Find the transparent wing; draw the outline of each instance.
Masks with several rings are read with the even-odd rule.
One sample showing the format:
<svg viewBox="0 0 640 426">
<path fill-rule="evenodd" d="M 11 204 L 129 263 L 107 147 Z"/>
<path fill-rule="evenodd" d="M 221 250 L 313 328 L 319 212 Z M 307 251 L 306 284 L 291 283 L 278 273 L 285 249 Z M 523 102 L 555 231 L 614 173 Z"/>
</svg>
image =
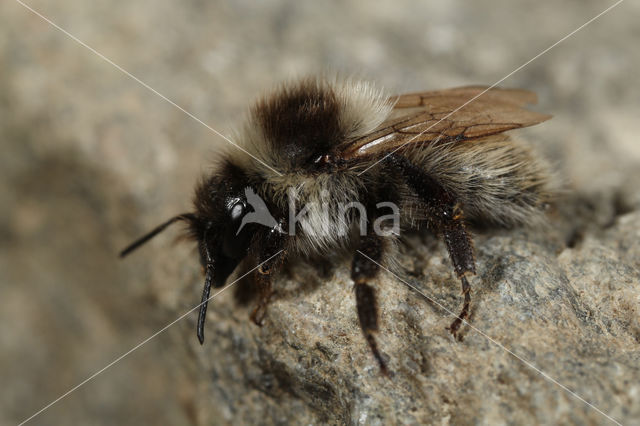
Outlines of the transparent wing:
<svg viewBox="0 0 640 426">
<path fill-rule="evenodd" d="M 384 154 L 399 149 L 415 148 L 422 144 L 456 142 L 475 140 L 507 131 L 534 125 L 549 119 L 550 115 L 542 114 L 525 109 L 523 105 L 536 103 L 537 98 L 534 93 L 526 90 L 493 88 L 482 94 L 486 87 L 472 86 L 427 92 L 413 93 L 391 97 L 389 101 L 395 103 L 391 116 L 375 130 L 367 135 L 348 141 L 336 147 L 336 155 L 346 159 Z"/>
</svg>

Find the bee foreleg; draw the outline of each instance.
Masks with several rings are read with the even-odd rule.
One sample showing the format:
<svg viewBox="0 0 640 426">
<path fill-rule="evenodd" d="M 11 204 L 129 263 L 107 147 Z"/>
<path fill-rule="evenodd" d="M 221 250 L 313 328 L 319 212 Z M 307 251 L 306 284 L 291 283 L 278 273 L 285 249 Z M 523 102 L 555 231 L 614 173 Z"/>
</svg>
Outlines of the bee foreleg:
<svg viewBox="0 0 640 426">
<path fill-rule="evenodd" d="M 255 324 L 260 326 L 263 325 L 263 321 L 266 313 L 266 309 L 271 297 L 272 291 L 272 281 L 270 275 L 263 275 L 258 272 L 257 284 L 259 293 L 258 298 L 259 296 L 258 303 L 253 310 L 250 316 L 250 318 Z"/>
<path fill-rule="evenodd" d="M 374 335 L 378 330 L 378 311 L 375 290 L 368 282 L 376 277 L 380 271 L 379 263 L 381 260 L 383 252 L 383 241 L 379 236 L 370 234 L 361 237 L 360 248 L 355 253 L 352 264 L 351 275 L 355 285 L 356 302 L 359 321 L 364 336 L 368 343 L 373 354 L 380 366 L 381 371 L 384 375 L 388 375 L 386 364 L 379 351 L 377 345 Z"/>
<path fill-rule="evenodd" d="M 272 286 L 272 278 L 282 265 L 285 257 L 285 251 L 282 249 L 283 245 L 283 237 L 272 230 L 258 243 L 259 251 L 258 258 L 262 263 L 255 274 L 258 291 L 258 303 L 250 315 L 251 320 L 257 325 L 262 326 L 267 306 L 273 293 Z M 279 254 L 274 256 L 274 252 Z"/>
</svg>

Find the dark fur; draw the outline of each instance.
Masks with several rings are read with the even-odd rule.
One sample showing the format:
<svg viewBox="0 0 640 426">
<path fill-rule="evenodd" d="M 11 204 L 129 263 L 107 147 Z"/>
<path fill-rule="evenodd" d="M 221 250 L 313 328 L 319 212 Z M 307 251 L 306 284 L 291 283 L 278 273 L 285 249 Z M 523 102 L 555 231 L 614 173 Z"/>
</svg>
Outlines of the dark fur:
<svg viewBox="0 0 640 426">
<path fill-rule="evenodd" d="M 264 133 L 266 143 L 274 150 L 281 153 L 281 159 L 287 162 L 279 166 L 287 165 L 292 168 L 302 168 L 310 164 L 319 157 L 329 151 L 331 147 L 343 141 L 346 135 L 340 124 L 340 115 L 341 108 L 334 92 L 330 90 L 325 90 L 314 81 L 307 80 L 290 87 L 284 86 L 277 96 L 264 98 L 254 108 L 253 113 Z"/>
</svg>

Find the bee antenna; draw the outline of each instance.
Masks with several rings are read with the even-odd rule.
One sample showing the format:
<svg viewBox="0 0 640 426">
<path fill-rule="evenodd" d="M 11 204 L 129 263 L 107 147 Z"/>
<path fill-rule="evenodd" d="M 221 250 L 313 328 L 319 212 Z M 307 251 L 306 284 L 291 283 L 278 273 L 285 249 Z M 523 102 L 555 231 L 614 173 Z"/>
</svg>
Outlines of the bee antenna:
<svg viewBox="0 0 640 426">
<path fill-rule="evenodd" d="M 122 258 L 126 256 L 135 250 L 139 247 L 147 242 L 165 229 L 172 224 L 178 221 L 192 221 L 196 220 L 196 216 L 191 213 L 184 213 L 173 217 L 158 226 L 143 236 L 136 240 L 120 252 L 119 256 Z"/>
<path fill-rule="evenodd" d="M 203 242 L 204 240 L 204 247 L 206 258 L 206 274 L 202 298 L 200 306 L 196 330 L 198 339 L 201 345 L 204 344 L 204 326 L 206 317 L 206 313 L 209 300 L 213 277 L 213 270 L 214 264 L 208 244 L 208 236 L 210 228 L 208 226 L 204 233 Z"/>
</svg>

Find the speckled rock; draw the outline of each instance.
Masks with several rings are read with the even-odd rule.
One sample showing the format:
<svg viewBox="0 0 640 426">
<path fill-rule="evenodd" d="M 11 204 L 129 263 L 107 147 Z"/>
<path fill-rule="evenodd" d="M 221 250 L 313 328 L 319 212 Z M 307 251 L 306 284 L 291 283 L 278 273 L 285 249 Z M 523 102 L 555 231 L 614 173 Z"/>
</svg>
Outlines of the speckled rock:
<svg viewBox="0 0 640 426">
<path fill-rule="evenodd" d="M 472 327 L 463 328 L 464 341 L 455 342 L 445 329 L 462 302 L 444 246 L 431 235 L 408 235 L 398 257 L 399 277 L 385 273 L 377 282 L 381 315 L 380 347 L 394 375 L 382 378 L 358 327 L 347 256 L 330 259 L 331 269 L 297 262 L 277 280 L 276 293 L 262 328 L 249 322 L 251 288 L 239 281 L 211 302 L 204 347 L 195 338 L 195 314 L 190 314 L 33 419 L 33 424 L 395 424 L 609 424 L 607 415 L 624 424 L 640 424 L 640 253 L 640 123 L 638 2 L 625 2 L 501 83 L 536 91 L 540 96 L 539 111 L 555 115 L 552 120 L 521 133 L 554 164 L 564 188 L 543 229 L 474 229 L 479 274 L 473 279 Z M 226 143 L 218 136 L 15 2 L 0 2 L 0 335 L 0 374 L 5 390 L 0 396 L 0 425 L 20 422 L 188 311 L 199 302 L 202 280 L 197 257 L 189 244 L 173 244 L 179 231 L 171 230 L 122 263 L 116 253 L 133 238 L 173 214 L 189 209 L 193 185 Z M 606 8 L 596 0 L 549 5 L 529 0 L 420 3 L 402 0 L 340 4 L 286 0 L 218 2 L 186 1 L 127 2 L 31 0 L 28 4 L 217 130 L 228 135 L 252 98 L 289 77 L 321 72 L 359 75 L 387 88 L 390 93 L 495 82 Z"/>
<path fill-rule="evenodd" d="M 278 291 L 262 329 L 247 322 L 248 309 L 240 309 L 223 298 L 216 303 L 216 318 L 209 325 L 207 342 L 198 357 L 214 383 L 226 383 L 225 387 L 213 386 L 213 399 L 229 406 L 227 421 L 259 422 L 267 411 L 270 421 L 283 424 L 295 411 L 297 420 L 312 422 L 384 424 L 391 423 L 499 423 L 507 419 L 514 423 L 600 423 L 607 419 L 568 391 L 573 391 L 606 414 L 618 419 L 638 418 L 638 380 L 640 376 L 640 325 L 638 321 L 638 266 L 620 260 L 639 258 L 639 238 L 620 247 L 619 240 L 629 233 L 639 234 L 640 214 L 629 213 L 619 217 L 597 238 L 589 236 L 570 248 L 557 230 L 541 235 L 533 231 L 482 231 L 476 236 L 478 275 L 473 281 L 474 290 L 471 326 L 463 328 L 464 340 L 456 343 L 446 329 L 460 305 L 459 289 L 443 245 L 429 236 L 408 238 L 411 246 L 403 251 L 401 260 L 407 273 L 400 277 L 387 274 L 377 282 L 381 314 L 379 343 L 394 375 L 389 379 L 382 376 L 359 330 L 347 262 L 341 262 L 322 285 L 310 284 L 313 267 L 300 264 L 277 284 Z M 257 411 L 245 409 L 258 393 L 268 404 Z M 247 389 L 253 390 L 238 401 L 237 397 Z M 408 288 L 413 285 L 426 296 Z"/>
</svg>

